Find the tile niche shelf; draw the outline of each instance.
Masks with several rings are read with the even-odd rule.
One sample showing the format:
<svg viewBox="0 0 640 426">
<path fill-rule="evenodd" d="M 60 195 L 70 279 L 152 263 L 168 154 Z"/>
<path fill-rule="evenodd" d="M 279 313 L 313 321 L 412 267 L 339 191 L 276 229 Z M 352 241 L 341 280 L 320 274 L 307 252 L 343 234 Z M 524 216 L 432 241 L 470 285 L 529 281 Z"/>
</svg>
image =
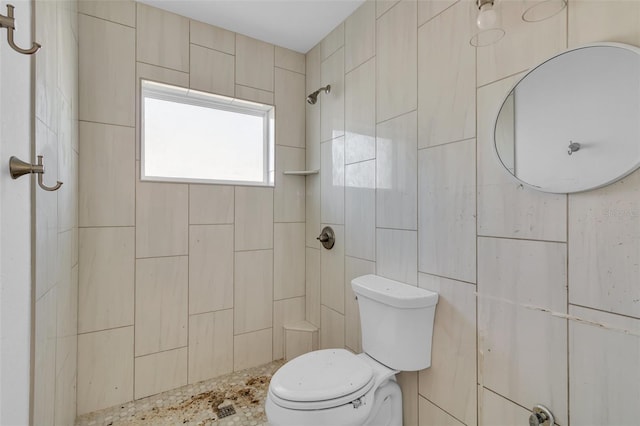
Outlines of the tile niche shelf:
<svg viewBox="0 0 640 426">
<path fill-rule="evenodd" d="M 319 170 L 315 169 L 317 170 L 312 170 L 292 171 L 283 171 L 284 176 L 285 175 L 304 176 L 319 174 Z"/>
</svg>

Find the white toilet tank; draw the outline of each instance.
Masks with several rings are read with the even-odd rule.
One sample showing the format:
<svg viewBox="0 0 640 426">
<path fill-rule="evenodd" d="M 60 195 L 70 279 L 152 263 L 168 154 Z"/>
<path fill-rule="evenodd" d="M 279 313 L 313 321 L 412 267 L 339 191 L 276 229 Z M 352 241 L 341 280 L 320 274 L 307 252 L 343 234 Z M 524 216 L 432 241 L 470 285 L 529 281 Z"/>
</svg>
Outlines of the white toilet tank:
<svg viewBox="0 0 640 426">
<path fill-rule="evenodd" d="M 393 369 L 403 371 L 417 371 L 431 366 L 431 350 L 435 310 L 438 299 L 438 294 L 430 291 L 375 275 L 365 275 L 351 280 L 352 288 L 357 296 L 360 313 L 363 351 L 379 362 Z"/>
</svg>

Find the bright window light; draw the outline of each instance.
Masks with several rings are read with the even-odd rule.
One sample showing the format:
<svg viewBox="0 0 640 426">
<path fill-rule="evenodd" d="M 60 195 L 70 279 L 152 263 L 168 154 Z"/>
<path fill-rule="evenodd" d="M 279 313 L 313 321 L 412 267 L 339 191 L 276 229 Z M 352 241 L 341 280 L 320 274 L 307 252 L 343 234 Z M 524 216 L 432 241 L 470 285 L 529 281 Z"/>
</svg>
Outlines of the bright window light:
<svg viewBox="0 0 640 426">
<path fill-rule="evenodd" d="M 141 143 L 142 149 L 141 180 L 273 186 L 274 168 L 273 151 L 274 107 L 270 106 L 143 80 L 142 85 L 141 120 Z"/>
</svg>

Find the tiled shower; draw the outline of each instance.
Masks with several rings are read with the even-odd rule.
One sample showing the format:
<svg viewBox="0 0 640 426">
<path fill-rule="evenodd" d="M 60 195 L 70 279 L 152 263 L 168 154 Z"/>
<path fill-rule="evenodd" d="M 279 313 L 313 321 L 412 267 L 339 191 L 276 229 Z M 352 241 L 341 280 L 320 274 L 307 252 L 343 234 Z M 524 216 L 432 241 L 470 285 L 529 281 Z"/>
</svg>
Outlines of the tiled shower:
<svg viewBox="0 0 640 426">
<path fill-rule="evenodd" d="M 36 59 L 36 146 L 53 159 L 64 191 L 35 200 L 56 215 L 38 215 L 36 253 L 36 339 L 34 424 L 70 424 L 80 415 L 284 357 L 282 324 L 303 318 L 320 328 L 320 346 L 361 350 L 357 306 L 349 285 L 353 277 L 373 273 L 439 292 L 430 370 L 401 374 L 405 425 L 526 425 L 531 407 L 539 402 L 552 408 L 559 425 L 626 424 L 640 415 L 637 399 L 640 394 L 638 273 L 639 197 L 637 172 L 608 187 L 569 196 L 540 193 L 515 184 L 500 168 L 490 146 L 491 124 L 505 94 L 526 70 L 564 49 L 600 40 L 640 45 L 640 1 L 570 0 L 562 13 L 536 24 L 519 20 L 525 1 L 503 1 L 505 38 L 493 46 L 475 49 L 468 44 L 475 11 L 469 0 L 368 1 L 305 55 L 132 1 L 86 1 L 72 2 L 36 1 L 36 35 L 45 47 Z M 144 182 L 139 181 L 139 82 L 141 78 L 276 105 L 276 185 L 272 188 Z M 328 252 L 315 239 L 325 224 L 336 231 L 336 246 Z M 315 105 L 306 105 L 305 95 L 329 83 L 333 89 Z M 316 176 L 283 176 L 282 170 L 321 170 Z"/>
</svg>

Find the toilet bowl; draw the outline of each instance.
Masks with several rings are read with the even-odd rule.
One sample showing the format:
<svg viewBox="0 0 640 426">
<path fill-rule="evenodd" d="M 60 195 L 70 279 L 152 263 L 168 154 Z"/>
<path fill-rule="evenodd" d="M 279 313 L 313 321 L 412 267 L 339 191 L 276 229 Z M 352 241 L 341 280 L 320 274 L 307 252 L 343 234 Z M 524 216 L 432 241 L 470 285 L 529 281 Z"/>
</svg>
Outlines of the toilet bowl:
<svg viewBox="0 0 640 426">
<path fill-rule="evenodd" d="M 363 353 L 356 355 L 344 349 L 324 349 L 304 354 L 288 362 L 275 373 L 271 380 L 265 406 L 268 421 L 271 426 L 289 425 L 322 426 L 363 425 L 402 426 L 402 400 L 400 388 L 395 377 L 398 372 L 420 370 L 430 366 L 433 323 L 438 294 L 429 291 L 374 275 L 366 275 L 352 280 L 352 288 L 357 296 L 361 319 Z"/>
</svg>

